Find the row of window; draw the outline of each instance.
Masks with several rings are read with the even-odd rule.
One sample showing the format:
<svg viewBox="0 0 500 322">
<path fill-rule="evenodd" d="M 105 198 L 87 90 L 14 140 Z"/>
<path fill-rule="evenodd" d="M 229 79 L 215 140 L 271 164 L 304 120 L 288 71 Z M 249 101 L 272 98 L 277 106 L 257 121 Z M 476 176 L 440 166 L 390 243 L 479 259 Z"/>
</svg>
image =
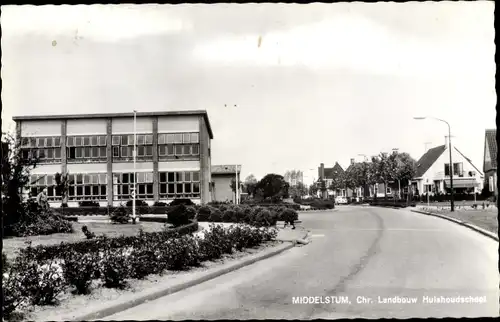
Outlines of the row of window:
<svg viewBox="0 0 500 322">
<path fill-rule="evenodd" d="M 61 145 L 61 140 L 60 136 L 52 136 L 50 137 L 23 137 L 21 140 L 21 146 L 24 147 L 38 148 L 53 147 L 60 147 Z"/>
<path fill-rule="evenodd" d="M 159 172 L 159 194 L 161 199 L 188 198 L 199 198 L 200 194 L 199 171 L 186 171 L 182 172 Z M 107 200 L 107 174 L 103 173 L 97 174 L 69 174 L 68 201 L 92 200 Z M 115 200 L 130 200 L 134 185 L 134 173 L 113 173 L 113 195 Z M 34 197 L 45 188 L 47 189 L 48 200 L 53 201 L 60 200 L 60 196 L 56 195 L 54 175 L 32 175 L 30 179 L 31 186 L 30 191 Z M 138 199 L 149 200 L 154 199 L 153 186 L 153 173 L 137 172 L 135 178 L 137 180 L 136 187 L 136 195 Z"/>
<path fill-rule="evenodd" d="M 49 160 L 60 160 L 61 158 L 61 148 L 34 148 L 32 149 L 22 149 L 22 156 L 24 159 L 28 159 L 37 158 L 42 161 Z"/>
<path fill-rule="evenodd" d="M 67 136 L 66 140 L 68 147 L 92 147 L 107 146 L 107 135 L 85 135 L 83 136 Z M 158 144 L 184 144 L 199 143 L 199 133 L 194 132 L 192 133 L 164 133 L 158 134 Z M 21 139 L 22 147 L 33 148 L 40 148 L 61 147 L 61 136 L 50 136 L 48 137 L 24 137 Z M 112 146 L 134 146 L 134 134 L 126 134 L 124 135 L 112 135 Z M 153 145 L 153 134 L 136 134 L 136 145 Z"/>
</svg>

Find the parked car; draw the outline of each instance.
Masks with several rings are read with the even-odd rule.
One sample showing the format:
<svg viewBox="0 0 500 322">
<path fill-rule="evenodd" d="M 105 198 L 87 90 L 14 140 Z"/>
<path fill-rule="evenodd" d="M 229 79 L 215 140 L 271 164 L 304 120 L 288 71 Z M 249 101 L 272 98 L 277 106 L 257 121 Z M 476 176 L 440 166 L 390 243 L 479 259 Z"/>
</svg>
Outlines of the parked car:
<svg viewBox="0 0 500 322">
<path fill-rule="evenodd" d="M 338 204 L 347 204 L 348 202 L 347 203 L 347 199 L 346 197 L 338 196 L 335 199 L 335 203 Z"/>
</svg>

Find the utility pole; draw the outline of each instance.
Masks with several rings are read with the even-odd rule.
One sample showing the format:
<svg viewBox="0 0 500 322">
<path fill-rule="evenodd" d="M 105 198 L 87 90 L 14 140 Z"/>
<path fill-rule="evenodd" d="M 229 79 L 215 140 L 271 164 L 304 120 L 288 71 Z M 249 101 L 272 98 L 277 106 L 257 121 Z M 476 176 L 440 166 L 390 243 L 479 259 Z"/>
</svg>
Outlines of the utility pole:
<svg viewBox="0 0 500 322">
<path fill-rule="evenodd" d="M 134 112 L 134 139 L 133 160 L 133 165 L 134 169 L 133 176 L 133 187 L 132 198 L 133 196 L 132 205 L 132 220 L 135 225 L 137 219 L 136 216 L 136 178 L 137 174 L 136 173 L 136 145 L 137 141 L 136 132 L 136 115 L 137 111 L 135 109 Z"/>
</svg>

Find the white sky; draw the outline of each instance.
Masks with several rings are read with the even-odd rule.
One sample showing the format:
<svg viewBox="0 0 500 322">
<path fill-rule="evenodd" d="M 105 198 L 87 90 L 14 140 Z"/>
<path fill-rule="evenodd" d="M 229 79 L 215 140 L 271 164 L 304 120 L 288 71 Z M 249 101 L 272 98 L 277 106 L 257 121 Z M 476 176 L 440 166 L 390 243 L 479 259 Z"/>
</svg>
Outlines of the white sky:
<svg viewBox="0 0 500 322">
<path fill-rule="evenodd" d="M 432 142 L 431 146 L 443 144 L 447 129 L 443 123 L 428 121 L 413 121 L 412 116 L 429 115 L 446 119 L 451 124 L 456 146 L 482 168 L 485 128 L 495 128 L 496 107 L 494 45 L 494 2 L 467 2 L 347 3 L 297 5 L 287 4 L 144 5 L 40 6 L 2 6 L 2 126 L 10 127 L 12 115 L 114 112 L 204 109 L 208 111 L 215 137 L 213 141 L 213 164 L 243 164 L 243 176 L 253 173 L 258 177 L 270 172 L 282 173 L 293 168 L 304 170 L 307 182 L 316 176 L 319 162 L 331 167 L 337 161 L 346 168 L 350 158 L 363 154 L 372 155 L 395 148 L 408 152 L 417 159 L 423 154 L 425 142 Z"/>
</svg>

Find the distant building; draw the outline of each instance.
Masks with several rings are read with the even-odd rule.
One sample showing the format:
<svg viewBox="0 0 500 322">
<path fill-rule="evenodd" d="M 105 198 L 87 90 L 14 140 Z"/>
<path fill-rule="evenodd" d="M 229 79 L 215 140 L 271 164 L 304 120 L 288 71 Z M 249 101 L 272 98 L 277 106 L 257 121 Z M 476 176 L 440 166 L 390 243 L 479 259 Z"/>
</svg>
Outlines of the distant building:
<svg viewBox="0 0 500 322">
<path fill-rule="evenodd" d="M 498 196 L 497 181 L 497 150 L 496 129 L 487 129 L 485 132 L 484 157 L 483 167 L 484 175 L 484 186 L 492 193 L 496 196 Z"/>
<path fill-rule="evenodd" d="M 455 193 L 480 193 L 482 189 L 484 176 L 472 162 L 463 154 L 456 147 L 452 146 L 452 155 L 453 167 L 450 169 L 448 144 L 444 144 L 430 149 L 417 161 L 417 169 L 415 177 L 412 181 L 412 188 L 414 193 L 425 194 L 427 192 L 432 195 L 438 193 L 450 193 L 450 174 L 453 173 L 453 186 Z"/>
<path fill-rule="evenodd" d="M 210 152 L 213 135 L 206 111 L 172 111 L 168 112 L 136 112 L 136 129 L 137 147 L 135 179 L 133 161 L 134 139 L 134 113 L 85 114 L 75 115 L 18 116 L 13 118 L 16 123 L 16 135 L 21 144 L 24 158 L 38 157 L 41 162 L 31 171 L 30 190 L 32 195 L 37 195 L 42 189 L 47 188 L 49 202 L 55 207 L 61 206 L 61 197 L 56 195 L 54 173 L 68 173 L 70 181 L 68 192 L 68 206 L 78 206 L 78 202 L 86 200 L 98 201 L 101 206 L 118 205 L 132 199 L 132 192 L 135 180 L 137 190 L 136 197 L 152 205 L 156 201 L 169 202 L 176 198 L 190 198 L 196 203 L 206 203 L 211 201 L 209 189 L 211 178 L 210 166 L 211 160 Z"/>
<path fill-rule="evenodd" d="M 240 176 L 241 170 L 241 165 L 212 165 L 211 169 L 212 171 L 211 175 L 212 177 L 212 185 L 211 189 L 213 200 L 222 202 L 229 201 L 234 203 L 236 195 L 233 191 L 230 186 L 232 180 L 236 179 L 236 166 L 238 169 L 238 180 L 241 186 L 241 180 Z M 241 189 L 240 192 L 241 195 Z"/>
<path fill-rule="evenodd" d="M 303 172 L 299 170 L 294 170 L 290 171 L 287 171 L 284 176 L 285 181 L 289 183 L 290 187 L 294 187 L 298 185 L 299 184 L 303 184 Z"/>
<path fill-rule="evenodd" d="M 320 164 L 320 167 L 318 167 L 318 184 L 323 180 L 325 181 L 325 185 L 327 189 L 322 196 L 321 195 L 321 189 L 318 190 L 318 197 L 322 197 L 326 198 L 334 196 L 347 196 L 347 190 L 340 188 L 335 190 L 329 189 L 335 179 L 344 174 L 344 170 L 337 161 L 334 166 L 330 168 L 325 168 L 323 163 Z M 322 188 L 319 185 L 318 188 Z"/>
</svg>

